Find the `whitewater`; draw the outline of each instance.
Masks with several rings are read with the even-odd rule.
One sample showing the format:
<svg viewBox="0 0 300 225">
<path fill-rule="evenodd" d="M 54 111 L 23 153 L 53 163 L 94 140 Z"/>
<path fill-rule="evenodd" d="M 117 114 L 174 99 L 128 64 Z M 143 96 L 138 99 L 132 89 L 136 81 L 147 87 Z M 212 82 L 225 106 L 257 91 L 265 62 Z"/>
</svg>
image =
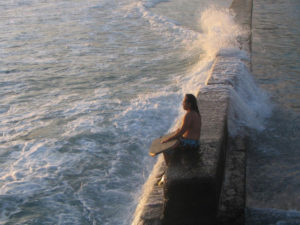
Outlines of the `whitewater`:
<svg viewBox="0 0 300 225">
<path fill-rule="evenodd" d="M 132 0 L 110 1 L 105 0 L 40 2 L 31 0 L 25 2 L 20 0 L 5 4 L 0 10 L 0 26 L 5 32 L 0 33 L 0 87 L 0 115 L 1 121 L 0 128 L 0 224 L 97 224 L 106 225 L 129 224 L 140 196 L 142 187 L 156 161 L 147 154 L 151 140 L 173 129 L 178 125 L 178 119 L 182 116 L 181 101 L 185 93 L 197 94 L 200 89 L 205 87 L 205 81 L 217 55 L 229 54 L 237 60 L 233 67 L 243 72 L 236 90 L 232 92 L 237 104 L 232 107 L 232 136 L 240 133 L 243 127 L 264 130 L 263 121 L 270 113 L 269 107 L 261 107 L 266 105 L 267 97 L 255 84 L 249 71 L 240 63 L 244 60 L 249 60 L 249 55 L 240 48 L 237 38 L 245 32 L 233 21 L 234 14 L 229 10 L 231 1 L 192 0 L 187 3 L 182 0 L 170 1 L 146 0 L 142 1 Z"/>
</svg>

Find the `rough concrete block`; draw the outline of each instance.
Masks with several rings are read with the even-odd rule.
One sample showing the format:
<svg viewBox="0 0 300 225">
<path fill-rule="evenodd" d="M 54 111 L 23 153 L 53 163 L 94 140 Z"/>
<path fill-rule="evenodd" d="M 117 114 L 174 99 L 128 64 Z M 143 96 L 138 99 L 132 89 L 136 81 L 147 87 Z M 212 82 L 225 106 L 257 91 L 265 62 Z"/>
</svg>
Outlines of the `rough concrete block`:
<svg viewBox="0 0 300 225">
<path fill-rule="evenodd" d="M 222 186 L 221 196 L 219 204 L 218 219 L 219 217 L 219 224 L 230 225 L 240 225 L 244 224 L 245 195 L 245 191 L 246 155 L 246 148 L 244 142 L 244 137 L 237 137 L 233 139 L 230 137 L 229 143 L 229 147 L 226 153 L 225 174 L 224 179 Z"/>
<path fill-rule="evenodd" d="M 148 179 L 143 188 L 143 194 L 140 199 L 134 215 L 134 219 L 131 225 L 160 225 L 163 217 L 164 207 L 165 201 L 164 203 L 164 198 L 163 187 L 156 185 L 161 176 L 164 172 L 166 166 L 163 158 L 161 154 L 158 159 L 158 160 L 153 169 Z"/>
<path fill-rule="evenodd" d="M 233 57 L 227 58 L 221 57 L 217 57 L 214 63 L 211 71 L 206 81 L 206 85 L 229 85 L 233 87 L 236 87 L 238 82 L 238 76 L 243 74 L 247 70 L 247 66 L 244 61 L 242 61 L 239 59 Z"/>
<path fill-rule="evenodd" d="M 199 92 L 197 97 L 198 101 L 198 106 L 201 114 L 202 120 L 201 132 L 200 143 L 208 143 L 219 142 L 224 136 L 224 130 L 226 126 L 227 116 L 229 97 L 230 91 L 228 87 L 219 85 L 218 86 L 212 85 L 207 85 L 206 87 L 202 88 Z"/>
</svg>

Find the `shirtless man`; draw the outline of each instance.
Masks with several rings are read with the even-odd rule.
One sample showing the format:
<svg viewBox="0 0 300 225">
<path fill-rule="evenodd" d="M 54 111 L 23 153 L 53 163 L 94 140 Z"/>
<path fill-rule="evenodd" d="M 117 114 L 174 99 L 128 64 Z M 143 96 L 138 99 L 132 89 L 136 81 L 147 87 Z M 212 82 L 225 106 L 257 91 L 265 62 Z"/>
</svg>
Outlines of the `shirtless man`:
<svg viewBox="0 0 300 225">
<path fill-rule="evenodd" d="M 170 140 L 179 139 L 180 143 L 180 147 L 182 147 L 184 151 L 186 149 L 197 151 L 199 147 L 199 142 L 201 130 L 201 116 L 198 109 L 197 102 L 197 101 L 194 95 L 190 94 L 186 94 L 183 100 L 182 105 L 184 110 L 186 110 L 186 113 L 183 118 L 181 128 L 177 129 L 177 130 L 174 135 L 168 138 L 161 141 L 161 143 L 164 143 L 170 141 Z M 164 153 L 165 160 L 168 165 L 168 153 Z M 178 147 L 177 145 L 175 148 Z"/>
</svg>

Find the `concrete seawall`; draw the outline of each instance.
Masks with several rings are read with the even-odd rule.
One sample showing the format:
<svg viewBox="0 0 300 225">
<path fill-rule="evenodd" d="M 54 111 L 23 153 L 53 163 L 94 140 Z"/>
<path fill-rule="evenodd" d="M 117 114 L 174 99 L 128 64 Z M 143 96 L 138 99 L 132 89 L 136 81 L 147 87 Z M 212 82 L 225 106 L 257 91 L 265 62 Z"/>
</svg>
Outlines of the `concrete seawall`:
<svg viewBox="0 0 300 225">
<path fill-rule="evenodd" d="M 241 67 L 250 69 L 251 60 L 241 60 L 232 55 L 219 54 L 216 58 L 206 82 L 206 86 L 200 90 L 197 96 L 198 104 L 202 118 L 201 146 L 199 152 L 200 157 L 191 168 L 189 159 L 183 160 L 182 155 L 174 154 L 171 159 L 170 164 L 167 168 L 161 155 L 144 186 L 143 194 L 136 210 L 132 224 L 137 225 L 176 225 L 209 224 L 244 224 L 246 149 L 244 143 L 245 137 L 241 136 L 229 137 L 228 132 L 228 116 L 231 104 L 231 94 L 234 90 Z M 249 53 L 251 52 L 251 28 L 252 0 L 234 0 L 230 8 L 236 13 L 235 18 L 238 23 L 244 27 L 245 34 L 239 37 L 240 48 Z M 164 186 L 158 186 L 157 181 L 163 171 L 166 171 L 166 181 Z M 223 77 L 225 70 L 227 76 Z"/>
</svg>

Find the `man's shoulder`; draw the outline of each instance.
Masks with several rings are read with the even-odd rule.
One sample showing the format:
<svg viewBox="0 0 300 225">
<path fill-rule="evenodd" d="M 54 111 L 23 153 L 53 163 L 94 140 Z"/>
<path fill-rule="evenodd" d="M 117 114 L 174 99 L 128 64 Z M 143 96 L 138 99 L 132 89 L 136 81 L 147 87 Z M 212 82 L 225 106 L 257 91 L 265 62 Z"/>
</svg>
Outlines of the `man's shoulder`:
<svg viewBox="0 0 300 225">
<path fill-rule="evenodd" d="M 187 119 L 191 119 L 193 116 L 193 112 L 191 111 L 187 111 L 185 115 L 186 120 Z"/>
<path fill-rule="evenodd" d="M 192 111 L 188 111 L 187 110 L 186 115 L 190 116 L 194 115 L 198 115 L 197 112 L 190 110 Z"/>
<path fill-rule="evenodd" d="M 195 119 L 199 117 L 201 118 L 201 117 L 197 112 L 193 111 L 188 111 L 187 113 L 186 111 L 185 118 L 188 119 L 193 119 L 194 118 Z"/>
</svg>

